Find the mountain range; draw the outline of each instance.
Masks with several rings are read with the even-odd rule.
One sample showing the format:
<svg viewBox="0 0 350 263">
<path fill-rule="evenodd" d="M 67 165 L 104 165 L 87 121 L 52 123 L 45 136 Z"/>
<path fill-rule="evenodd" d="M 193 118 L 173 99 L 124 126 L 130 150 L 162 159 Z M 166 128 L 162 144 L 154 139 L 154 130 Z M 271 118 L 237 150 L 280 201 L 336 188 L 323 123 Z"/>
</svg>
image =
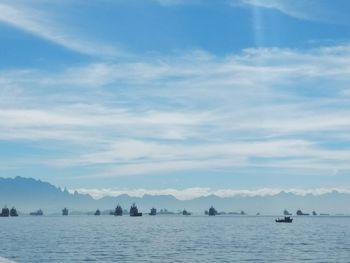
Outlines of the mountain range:
<svg viewBox="0 0 350 263">
<path fill-rule="evenodd" d="M 46 214 L 51 213 L 59 213 L 63 207 L 68 207 L 70 211 L 91 212 L 98 208 L 103 211 L 112 210 L 119 203 L 124 209 L 128 209 L 132 203 L 136 203 L 142 212 L 148 212 L 150 208 L 155 207 L 159 210 L 164 208 L 176 212 L 185 209 L 192 212 L 201 214 L 212 205 L 219 211 L 232 212 L 237 212 L 244 211 L 248 214 L 254 215 L 259 212 L 262 215 L 279 215 L 286 209 L 294 214 L 298 208 L 304 212 L 309 213 L 314 210 L 320 213 L 343 214 L 350 214 L 350 194 L 342 193 L 335 191 L 319 195 L 308 194 L 302 196 L 291 193 L 281 192 L 275 195 L 259 196 L 237 196 L 224 198 L 213 195 L 200 197 L 190 200 L 179 200 L 171 195 L 145 195 L 142 197 L 133 197 L 126 194 L 115 196 L 108 196 L 97 200 L 86 194 L 81 194 L 77 192 L 71 193 L 66 189 L 62 189 L 51 184 L 30 178 L 18 177 L 13 178 L 0 178 L 0 205 L 14 206 L 22 213 L 28 213 L 40 208 L 44 210 Z"/>
</svg>

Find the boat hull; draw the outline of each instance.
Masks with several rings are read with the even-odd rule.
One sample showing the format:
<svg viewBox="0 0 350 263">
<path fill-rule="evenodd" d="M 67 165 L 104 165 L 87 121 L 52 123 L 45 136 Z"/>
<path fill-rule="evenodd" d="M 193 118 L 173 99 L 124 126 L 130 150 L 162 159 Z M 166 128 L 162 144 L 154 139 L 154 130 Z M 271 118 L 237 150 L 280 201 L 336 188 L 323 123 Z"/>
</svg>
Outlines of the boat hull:
<svg viewBox="0 0 350 263">
<path fill-rule="evenodd" d="M 131 217 L 137 217 L 142 216 L 142 213 L 137 213 L 133 214 L 130 214 Z"/>
<path fill-rule="evenodd" d="M 286 216 L 283 218 L 279 218 L 275 219 L 275 222 L 278 223 L 292 223 L 293 219 L 293 218 Z"/>
</svg>

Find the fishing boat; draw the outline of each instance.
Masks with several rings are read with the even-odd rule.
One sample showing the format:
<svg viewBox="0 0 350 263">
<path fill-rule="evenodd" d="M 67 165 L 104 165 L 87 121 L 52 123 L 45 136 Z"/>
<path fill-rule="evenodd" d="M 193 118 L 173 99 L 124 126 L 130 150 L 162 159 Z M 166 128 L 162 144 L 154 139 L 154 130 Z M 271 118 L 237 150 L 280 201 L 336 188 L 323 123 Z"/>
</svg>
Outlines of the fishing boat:
<svg viewBox="0 0 350 263">
<path fill-rule="evenodd" d="M 153 207 L 150 211 L 149 215 L 154 216 L 157 214 L 157 209 Z"/>
<path fill-rule="evenodd" d="M 212 206 L 209 208 L 208 215 L 210 216 L 214 216 L 218 214 L 217 210 Z"/>
<path fill-rule="evenodd" d="M 163 215 L 167 215 L 174 214 L 174 212 L 169 211 L 166 209 L 160 209 L 159 214 Z"/>
<path fill-rule="evenodd" d="M 182 215 L 188 216 L 192 214 L 191 213 L 184 209 L 182 213 Z"/>
<path fill-rule="evenodd" d="M 62 211 L 62 215 L 64 216 L 68 216 L 68 209 L 66 208 L 65 207 Z"/>
<path fill-rule="evenodd" d="M 43 215 L 43 211 L 40 209 L 34 212 L 31 212 L 30 215 L 33 216 L 42 216 Z"/>
<path fill-rule="evenodd" d="M 134 202 L 130 209 L 130 213 L 129 211 L 130 216 L 135 217 L 142 216 L 142 213 L 138 212 L 138 209 L 136 205 L 135 204 Z"/>
<path fill-rule="evenodd" d="M 15 207 L 12 207 L 10 211 L 10 216 L 13 217 L 17 217 L 18 216 L 17 209 L 16 211 Z"/>
<path fill-rule="evenodd" d="M 281 218 L 275 219 L 276 224 L 277 223 L 292 223 L 293 219 L 289 216 L 285 216 L 284 218 Z"/>
<path fill-rule="evenodd" d="M 296 214 L 299 216 L 309 216 L 309 214 L 307 213 L 303 213 L 300 209 L 298 210 L 297 210 Z"/>
<path fill-rule="evenodd" d="M 118 204 L 115 209 L 114 214 L 116 216 L 122 216 L 123 215 L 123 211 L 122 207 Z"/>
<path fill-rule="evenodd" d="M 9 217 L 10 212 L 8 208 L 5 206 L 6 207 L 2 208 L 2 213 L 1 211 L 0 217 Z"/>
<path fill-rule="evenodd" d="M 96 216 L 102 215 L 101 214 L 101 213 L 99 209 L 97 209 L 94 214 Z"/>
</svg>

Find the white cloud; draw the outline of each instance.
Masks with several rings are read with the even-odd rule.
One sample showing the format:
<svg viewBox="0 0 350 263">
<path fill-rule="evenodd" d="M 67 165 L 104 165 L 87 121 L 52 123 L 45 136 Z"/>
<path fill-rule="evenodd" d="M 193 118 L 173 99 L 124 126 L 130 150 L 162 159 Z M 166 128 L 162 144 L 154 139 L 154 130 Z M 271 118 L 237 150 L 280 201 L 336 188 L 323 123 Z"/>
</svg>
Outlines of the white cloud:
<svg viewBox="0 0 350 263">
<path fill-rule="evenodd" d="M 75 145 L 74 158 L 68 154 L 45 160 L 47 164 L 64 167 L 96 165 L 102 167 L 94 176 L 114 176 L 159 173 L 188 170 L 232 169 L 236 167 L 276 167 L 292 169 L 312 169 L 330 174 L 336 169 L 349 169 L 348 150 L 329 147 L 334 142 L 348 144 L 350 127 L 348 99 L 350 64 L 350 50 L 348 45 L 302 51 L 287 49 L 249 49 L 237 54 L 221 58 L 199 51 L 165 57 L 143 58 L 136 62 L 98 63 L 72 68 L 58 72 L 24 71 L 0 71 L 1 94 L 0 109 L 0 138 L 7 140 L 59 140 L 64 148 Z M 78 147 L 88 142 L 89 147 Z"/>
<path fill-rule="evenodd" d="M 23 4 L 19 4 L 15 0 L 14 2 L 0 3 L 0 21 L 7 24 L 30 33 L 37 36 L 74 51 L 85 54 L 103 56 L 114 56 L 122 54 L 121 50 L 111 46 L 89 39 L 85 39 L 77 34 L 77 32 L 69 32 L 71 27 L 62 25 L 62 24 L 53 21 L 52 17 L 40 10 L 35 9 Z"/>
<path fill-rule="evenodd" d="M 266 8 L 271 9 L 275 9 L 287 15 L 298 18 L 302 19 L 306 19 L 309 20 L 310 18 L 310 14 L 309 14 L 307 9 L 305 8 L 300 8 L 300 1 L 296 0 L 297 1 L 281 0 L 240 0 L 243 4 Z M 303 6 L 306 7 L 307 5 L 307 1 L 303 1 Z M 234 4 L 237 1 L 233 1 Z"/>
<path fill-rule="evenodd" d="M 304 20 L 317 21 L 323 22 L 332 23 L 348 24 L 348 20 L 346 10 L 342 8 L 342 3 L 337 3 L 331 0 L 289 0 L 232 0 L 231 3 L 234 7 L 235 5 L 240 4 L 251 6 L 253 8 L 260 8 L 273 9 L 291 17 Z"/>
</svg>

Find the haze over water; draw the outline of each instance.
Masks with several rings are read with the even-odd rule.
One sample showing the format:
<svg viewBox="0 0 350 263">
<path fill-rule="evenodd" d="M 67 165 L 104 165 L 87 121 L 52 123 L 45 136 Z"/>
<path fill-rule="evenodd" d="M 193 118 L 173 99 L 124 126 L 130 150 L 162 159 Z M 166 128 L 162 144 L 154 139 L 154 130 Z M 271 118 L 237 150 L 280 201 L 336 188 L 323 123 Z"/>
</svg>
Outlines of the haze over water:
<svg viewBox="0 0 350 263">
<path fill-rule="evenodd" d="M 349 262 L 350 234 L 350 217 L 296 217 L 292 224 L 276 224 L 273 217 L 225 216 L 210 217 L 206 216 L 146 216 L 135 218 L 127 216 L 120 217 L 108 216 L 29 217 L 7 218 L 1 218 L 0 225 L 0 235 L 2 239 L 0 246 L 1 256 L 16 262 L 83 262 L 87 261 L 106 262 L 234 262 L 338 262 Z"/>
</svg>

